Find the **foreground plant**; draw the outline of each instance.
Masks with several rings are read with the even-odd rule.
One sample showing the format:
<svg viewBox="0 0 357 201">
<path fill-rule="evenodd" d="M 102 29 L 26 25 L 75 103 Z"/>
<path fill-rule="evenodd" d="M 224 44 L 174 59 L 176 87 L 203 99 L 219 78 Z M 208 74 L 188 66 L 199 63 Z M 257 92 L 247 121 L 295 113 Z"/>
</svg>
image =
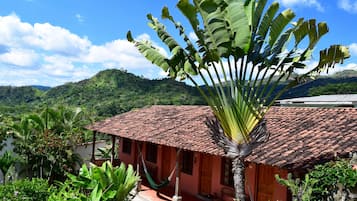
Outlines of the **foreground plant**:
<svg viewBox="0 0 357 201">
<path fill-rule="evenodd" d="M 162 18 L 170 20 L 178 31 L 182 39 L 179 43 L 166 31 L 166 27 L 156 18 L 148 13 L 149 25 L 171 52 L 170 58 L 164 56 L 148 41 L 136 41 L 129 30 L 127 37 L 148 60 L 160 67 L 173 78 L 177 78 L 181 80 L 188 79 L 196 86 L 211 108 L 219 123 L 219 129 L 213 129 L 221 144 L 232 161 L 234 176 L 234 185 L 236 192 L 236 199 L 244 200 L 244 165 L 243 160 L 254 148 L 258 144 L 266 140 L 269 136 L 265 124 L 264 116 L 275 100 L 287 90 L 303 81 L 308 77 L 319 73 L 323 70 L 333 67 L 337 63 L 342 63 L 345 58 L 349 57 L 348 49 L 340 45 L 333 45 L 320 51 L 318 64 L 307 69 L 306 61 L 310 59 L 314 48 L 323 35 L 329 31 L 326 23 L 316 23 L 315 19 L 307 20 L 301 18 L 294 22 L 295 13 L 289 9 L 279 12 L 279 3 L 275 2 L 266 8 L 267 0 L 192 0 L 179 0 L 177 7 L 190 23 L 192 29 L 187 32 L 183 26 L 170 15 L 168 8 L 164 7 L 162 11 Z M 294 73 L 298 69 L 306 69 L 306 73 L 298 75 Z M 195 37 L 188 33 L 193 30 Z M 206 87 L 200 87 L 201 82 Z M 285 84 L 281 88 L 279 84 Z"/>
<path fill-rule="evenodd" d="M 105 161 L 101 167 L 93 165 L 89 170 L 86 165 L 83 165 L 80 171 L 78 176 L 70 174 L 68 175 L 69 179 L 65 182 L 60 191 L 50 196 L 55 200 L 69 200 L 69 198 L 75 197 L 75 200 L 102 201 L 124 201 L 132 199 L 129 194 L 134 188 L 139 178 L 138 174 L 134 171 L 132 166 L 130 165 L 126 168 L 123 163 L 118 167 L 113 167 L 109 161 Z M 84 199 L 87 197 L 89 199 Z"/>
<path fill-rule="evenodd" d="M 23 200 L 30 201 L 46 201 L 50 193 L 48 190 L 49 186 L 46 180 L 34 178 L 34 179 L 30 180 L 28 179 L 24 179 L 11 182 L 8 183 L 4 185 L 0 185 L 0 200 L 5 201 L 25 201 Z"/>
</svg>

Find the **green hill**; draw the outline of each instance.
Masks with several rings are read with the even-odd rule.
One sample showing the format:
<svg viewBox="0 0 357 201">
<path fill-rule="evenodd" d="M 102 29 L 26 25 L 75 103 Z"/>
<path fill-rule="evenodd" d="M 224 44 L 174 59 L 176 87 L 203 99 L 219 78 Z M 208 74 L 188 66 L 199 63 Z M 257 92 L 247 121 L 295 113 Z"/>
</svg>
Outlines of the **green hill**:
<svg viewBox="0 0 357 201">
<path fill-rule="evenodd" d="M 181 104 L 196 105 L 205 103 L 201 98 L 197 90 L 193 87 L 189 86 L 184 83 L 178 82 L 171 79 L 155 80 L 151 80 L 139 77 L 121 70 L 112 69 L 100 72 L 91 78 L 74 83 L 69 83 L 43 91 L 30 87 L 0 87 L 0 111 L 7 112 L 11 105 L 11 109 L 10 113 L 13 113 L 13 107 L 21 105 L 29 105 L 33 110 L 50 104 L 50 106 L 60 104 L 72 106 L 79 106 L 91 111 L 102 117 L 109 116 L 128 111 L 132 109 L 156 104 L 177 105 Z M 21 109 L 27 111 L 27 109 Z"/>
<path fill-rule="evenodd" d="M 79 106 L 84 108 L 101 117 L 105 117 L 128 111 L 134 108 L 138 108 L 150 105 L 160 104 L 167 105 L 180 105 L 184 104 L 193 105 L 197 104 L 201 105 L 205 104 L 197 90 L 193 87 L 171 79 L 153 80 L 146 79 L 121 70 L 112 69 L 100 72 L 91 78 L 74 83 L 68 83 L 57 87 L 51 88 L 40 86 L 14 87 L 6 86 L 0 87 L 0 113 L 4 113 L 14 115 L 35 111 L 48 105 L 51 106 L 59 104 L 73 106 Z M 344 71 L 333 75 L 327 76 L 322 76 L 315 80 L 310 81 L 300 86 L 294 88 L 283 94 L 281 98 L 289 98 L 315 95 L 344 93 L 348 92 L 353 93 L 357 93 L 357 71 Z"/>
</svg>

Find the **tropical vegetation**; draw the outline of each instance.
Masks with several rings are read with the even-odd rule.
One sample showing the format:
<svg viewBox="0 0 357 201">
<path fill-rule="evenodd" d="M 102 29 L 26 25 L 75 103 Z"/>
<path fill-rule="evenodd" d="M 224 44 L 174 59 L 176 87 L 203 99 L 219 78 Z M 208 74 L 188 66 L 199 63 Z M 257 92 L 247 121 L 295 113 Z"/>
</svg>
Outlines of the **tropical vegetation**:
<svg viewBox="0 0 357 201">
<path fill-rule="evenodd" d="M 357 94 L 357 82 L 344 82 L 346 83 L 331 84 L 327 84 L 327 85 L 314 88 L 310 89 L 309 91 L 309 95 L 312 96 L 324 95 L 343 94 Z"/>
<path fill-rule="evenodd" d="M 85 135 L 84 126 L 90 123 L 89 117 L 79 108 L 74 109 L 62 107 L 58 108 L 45 108 L 41 113 L 25 115 L 19 122 L 15 122 L 11 127 L 11 133 L 13 134 L 14 142 L 14 152 L 24 159 L 24 171 L 26 176 L 30 178 L 34 177 L 45 178 L 49 180 L 49 181 L 60 180 L 66 172 L 74 172 L 76 165 L 81 164 L 81 160 L 78 154 L 74 152 L 75 147 L 81 142 L 82 142 Z"/>
<path fill-rule="evenodd" d="M 14 154 L 7 150 L 0 157 L 0 167 L 3 177 L 3 185 L 0 185 L 0 197 L 4 200 L 16 201 L 21 200 L 57 200 L 108 201 L 124 201 L 130 199 L 129 193 L 136 185 L 138 178 L 137 174 L 130 165 L 127 168 L 123 163 L 118 167 L 113 167 L 108 160 L 100 167 L 93 165 L 90 169 L 85 165 L 77 172 L 83 161 L 75 150 L 76 146 L 84 141 L 86 137 L 89 133 L 83 127 L 92 122 L 87 113 L 79 108 L 61 107 L 52 108 L 46 107 L 42 112 L 23 115 L 20 120 L 4 121 L 0 128 L 5 138 L 13 138 Z"/>
<path fill-rule="evenodd" d="M 8 183 L 5 185 L 0 185 L 0 200 L 5 201 L 43 201 L 47 200 L 51 192 L 49 191 L 50 187 L 45 179 L 33 178 L 32 180 L 26 179 L 19 180 Z"/>
<path fill-rule="evenodd" d="M 5 184 L 9 179 L 8 177 L 14 176 L 9 174 L 11 174 L 10 172 L 11 168 L 15 168 L 15 164 L 21 162 L 21 159 L 18 157 L 14 156 L 11 152 L 7 150 L 7 152 L 6 150 L 2 156 L 0 156 L 0 170 L 4 178 L 3 180 L 3 184 Z"/>
<path fill-rule="evenodd" d="M 294 201 L 310 201 L 333 200 L 348 200 L 349 194 L 353 193 L 357 194 L 357 171 L 353 169 L 353 165 L 357 165 L 357 161 L 352 161 L 357 159 L 357 154 L 355 159 L 341 159 L 337 161 L 333 161 L 325 163 L 326 164 L 316 165 L 313 170 L 306 174 L 304 179 L 302 180 L 298 178 L 293 179 L 291 174 L 289 174 L 287 179 L 280 178 L 277 174 L 276 177 L 277 181 L 283 185 L 287 186 L 292 193 Z"/>
<path fill-rule="evenodd" d="M 103 118 L 126 112 L 134 108 L 140 108 L 149 105 L 159 104 L 162 105 L 179 105 L 184 104 L 195 105 L 204 103 L 197 90 L 193 87 L 170 79 L 156 80 L 151 80 L 136 76 L 123 70 L 112 69 L 100 72 L 90 79 L 83 80 L 76 83 L 69 83 L 48 89 L 44 91 L 30 86 L 26 87 L 0 87 L 0 113 L 18 119 L 21 115 L 36 112 L 41 112 L 41 108 L 48 107 L 66 106 L 75 107 L 80 107 L 95 118 Z"/>
<path fill-rule="evenodd" d="M 332 45 L 320 51 L 317 65 L 311 68 L 307 68 L 306 61 L 310 59 L 316 46 L 321 38 L 328 32 L 328 25 L 323 22 L 317 23 L 315 19 L 308 19 L 300 18 L 294 22 L 295 14 L 290 8 L 280 12 L 278 1 L 267 6 L 267 0 L 192 0 L 179 0 L 177 7 L 192 26 L 186 30 L 181 23 L 175 20 L 167 7 L 163 7 L 161 17 L 168 20 L 177 30 L 181 38 L 175 38 L 166 31 L 166 26 L 151 14 L 147 15 L 150 27 L 155 31 L 162 42 L 167 46 L 171 54 L 169 58 L 165 56 L 149 41 L 136 41 L 129 30 L 127 37 L 148 60 L 162 69 L 172 78 L 183 80 L 190 80 L 197 88 L 202 96 L 210 106 L 218 121 L 214 120 L 208 123 L 212 128 L 213 137 L 225 150 L 228 157 L 232 159 L 234 178 L 235 196 L 236 200 L 245 200 L 244 183 L 244 158 L 251 153 L 254 147 L 268 139 L 269 135 L 267 131 L 264 116 L 275 100 L 290 88 L 303 82 L 308 78 L 316 75 L 322 71 L 331 68 L 337 63 L 342 63 L 349 55 L 348 49 L 340 45 Z M 296 69 L 307 69 L 305 74 L 295 74 Z M 191 30 L 196 37 L 188 37 Z M 278 92 L 271 96 L 277 88 Z M 279 84 L 285 84 L 279 89 Z M 205 87 L 200 86 L 202 82 Z"/>
<path fill-rule="evenodd" d="M 86 165 L 83 165 L 79 172 L 78 176 L 70 174 L 68 175 L 69 179 L 65 181 L 65 183 L 57 193 L 54 193 L 50 196 L 49 201 L 67 200 L 96 201 L 124 201 L 132 199 L 129 194 L 134 188 L 139 178 L 137 173 L 133 169 L 133 168 L 130 164 L 127 168 L 123 163 L 118 167 L 113 167 L 109 161 L 103 163 L 101 167 L 93 165 L 89 170 Z"/>
<path fill-rule="evenodd" d="M 23 115 L 41 111 L 45 107 L 54 107 L 62 105 L 73 107 L 80 107 L 88 113 L 95 119 L 100 119 L 129 111 L 134 108 L 140 108 L 149 105 L 159 104 L 163 105 L 167 104 L 182 105 L 202 105 L 207 104 L 196 89 L 184 83 L 170 79 L 156 80 L 150 80 L 140 77 L 134 75 L 121 70 L 112 69 L 103 71 L 89 79 L 74 83 L 69 83 L 51 88 L 35 86 L 17 87 L 0 86 L 0 109 L 1 119 L 10 117 L 18 121 Z M 320 76 L 313 80 L 288 90 L 282 94 L 281 99 L 327 94 L 342 92 L 346 93 L 348 92 L 357 93 L 353 84 L 357 82 L 357 71 L 344 71 L 338 73 L 326 76 Z M 334 88 L 330 90 L 317 90 L 320 92 L 314 93 L 316 87 L 323 87 L 329 84 L 338 85 L 339 89 Z M 272 97 L 277 93 L 279 88 L 283 88 L 283 83 L 272 93 Z M 25 88 L 35 88 L 31 90 Z"/>
</svg>

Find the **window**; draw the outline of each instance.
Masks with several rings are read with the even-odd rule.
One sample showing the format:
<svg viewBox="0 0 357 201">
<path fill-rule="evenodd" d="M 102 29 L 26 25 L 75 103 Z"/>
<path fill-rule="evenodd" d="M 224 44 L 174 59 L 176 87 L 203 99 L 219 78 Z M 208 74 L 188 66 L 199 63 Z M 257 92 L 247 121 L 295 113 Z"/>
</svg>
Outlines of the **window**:
<svg viewBox="0 0 357 201">
<path fill-rule="evenodd" d="M 122 152 L 127 154 L 131 154 L 131 146 L 132 142 L 131 140 L 126 138 L 121 138 L 123 139 L 122 148 Z"/>
<path fill-rule="evenodd" d="M 221 161 L 222 161 L 221 168 L 221 184 L 224 185 L 233 187 L 234 183 L 233 180 L 232 165 L 232 161 L 230 159 L 226 158 L 222 158 Z"/>
<path fill-rule="evenodd" d="M 150 162 L 155 163 L 157 162 L 157 146 L 156 144 L 148 143 L 146 145 L 146 160 Z"/>
<path fill-rule="evenodd" d="M 193 152 L 189 151 L 183 151 L 182 154 L 181 166 L 181 170 L 182 172 L 187 174 L 192 175 L 193 165 Z"/>
</svg>

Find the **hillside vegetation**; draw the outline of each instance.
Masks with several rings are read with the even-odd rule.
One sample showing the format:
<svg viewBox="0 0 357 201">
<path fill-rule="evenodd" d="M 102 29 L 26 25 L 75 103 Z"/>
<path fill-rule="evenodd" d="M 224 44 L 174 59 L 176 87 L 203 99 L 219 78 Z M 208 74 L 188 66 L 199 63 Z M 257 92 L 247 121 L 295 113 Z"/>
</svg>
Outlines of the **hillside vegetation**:
<svg viewBox="0 0 357 201">
<path fill-rule="evenodd" d="M 171 79 L 155 80 L 151 80 L 139 77 L 124 71 L 112 69 L 103 71 L 91 78 L 75 83 L 69 83 L 49 89 L 45 91 L 36 89 L 32 87 L 0 87 L 0 108 L 3 112 L 12 114 L 22 111 L 14 111 L 14 107 L 25 107 L 20 110 L 25 111 L 47 106 L 60 105 L 78 106 L 86 109 L 102 117 L 111 116 L 131 110 L 133 108 L 139 108 L 144 106 L 157 104 L 170 105 L 178 105 L 185 104 L 190 105 L 205 104 L 196 89 L 183 83 L 175 81 Z M 27 105 L 32 108 L 26 108 Z"/>
<path fill-rule="evenodd" d="M 194 87 L 185 84 L 171 79 L 153 80 L 146 79 L 121 70 L 112 69 L 100 72 L 91 78 L 74 83 L 69 83 L 52 88 L 41 86 L 32 86 L 18 87 L 4 86 L 0 87 L 0 113 L 4 113 L 8 115 L 17 116 L 17 114 L 39 111 L 42 107 L 59 105 L 78 106 L 90 111 L 94 116 L 105 117 L 111 116 L 128 111 L 134 108 L 138 108 L 150 105 L 204 105 L 205 103 L 198 92 Z M 282 95 L 281 99 L 315 95 L 349 93 L 357 93 L 357 71 L 350 70 L 341 72 L 328 76 L 322 76 L 316 79 L 294 88 Z"/>
</svg>

